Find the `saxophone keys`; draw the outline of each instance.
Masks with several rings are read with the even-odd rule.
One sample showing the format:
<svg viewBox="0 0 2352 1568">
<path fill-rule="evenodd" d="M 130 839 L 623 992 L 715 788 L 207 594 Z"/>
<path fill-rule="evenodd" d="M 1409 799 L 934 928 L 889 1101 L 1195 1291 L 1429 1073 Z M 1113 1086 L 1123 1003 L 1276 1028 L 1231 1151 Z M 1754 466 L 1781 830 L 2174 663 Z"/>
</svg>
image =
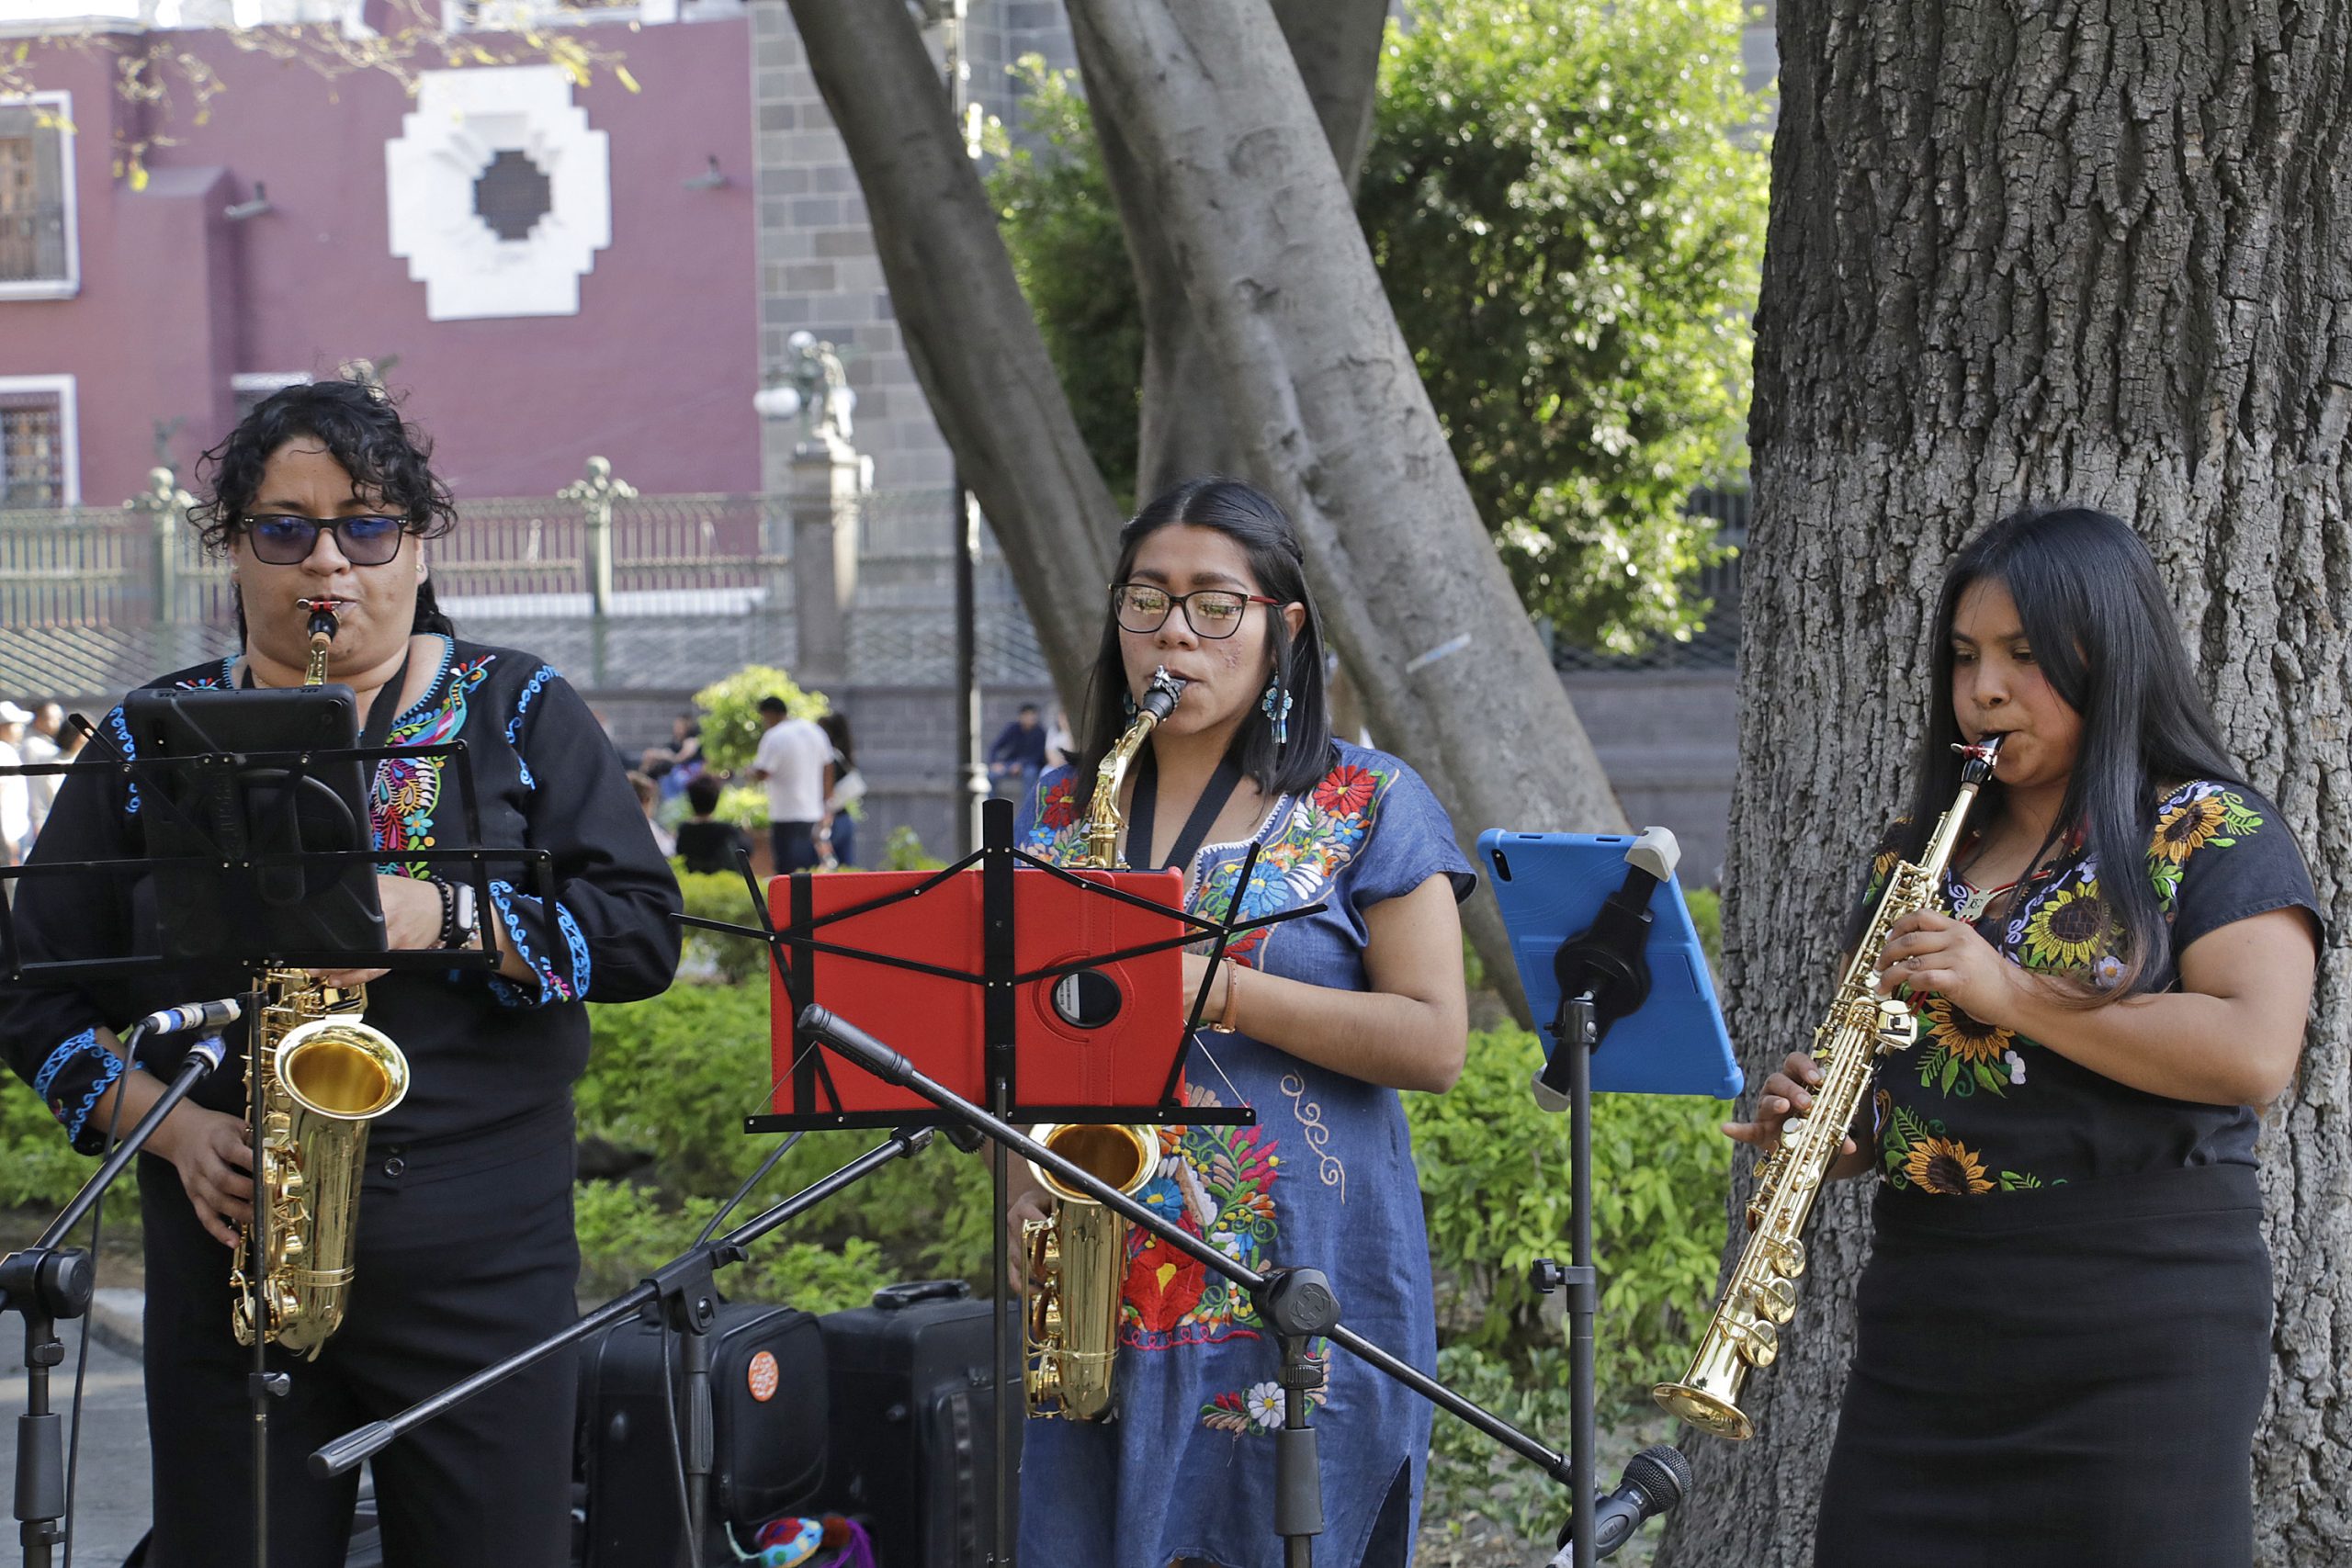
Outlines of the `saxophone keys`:
<svg viewBox="0 0 2352 1568">
<path fill-rule="evenodd" d="M 1802 1276 L 1807 1265 L 1806 1248 L 1803 1241 L 1792 1238 L 1777 1242 L 1771 1246 L 1769 1256 L 1777 1273 L 1791 1280 Z"/>
<path fill-rule="evenodd" d="M 1786 1278 L 1775 1277 L 1758 1281 L 1751 1290 L 1750 1299 L 1757 1311 L 1775 1324 L 1785 1325 L 1792 1321 L 1795 1314 L 1798 1300 L 1795 1285 Z"/>
<path fill-rule="evenodd" d="M 1743 1359 L 1755 1368 L 1768 1368 L 1778 1357 L 1778 1332 L 1771 1323 L 1753 1318 L 1745 1318 L 1737 1323 L 1727 1326 Z"/>
</svg>

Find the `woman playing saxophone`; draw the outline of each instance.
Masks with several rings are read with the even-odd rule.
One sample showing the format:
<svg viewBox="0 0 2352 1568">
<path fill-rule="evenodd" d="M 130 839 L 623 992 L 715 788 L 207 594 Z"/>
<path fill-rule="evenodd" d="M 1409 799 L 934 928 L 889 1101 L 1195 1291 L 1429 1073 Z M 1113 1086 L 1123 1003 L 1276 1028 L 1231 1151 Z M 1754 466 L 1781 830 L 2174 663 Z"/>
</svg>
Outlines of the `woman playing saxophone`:
<svg viewBox="0 0 2352 1568">
<path fill-rule="evenodd" d="M 481 802 L 484 847 L 549 851 L 556 899 L 543 907 L 511 863 L 492 865 L 493 908 L 479 911 L 406 847 L 461 841 L 453 760 L 392 757 L 373 764 L 370 822 L 388 946 L 399 950 L 494 949 L 497 969 L 336 969 L 317 977 L 336 987 L 367 987 L 367 1021 L 398 1043 L 410 1068 L 406 1096 L 372 1124 L 356 1208 L 356 1257 L 345 1314 L 314 1361 L 270 1347 L 291 1383 L 269 1419 L 271 1562 L 318 1568 L 344 1562 L 357 1478 L 312 1480 L 302 1457 L 327 1438 L 398 1410 L 573 1319 L 571 1083 L 587 1058 L 586 1000 L 639 998 L 665 987 L 676 964 L 678 892 L 601 728 L 576 693 L 537 658 L 459 640 L 433 602 L 424 550 L 457 520 L 421 440 L 376 388 L 335 380 L 289 388 L 265 400 L 205 461 L 211 493 L 197 514 L 206 543 L 228 556 L 239 605 L 238 651 L 153 682 L 187 688 L 306 684 L 318 628 L 325 679 L 349 687 L 394 748 L 463 740 Z M 250 1563 L 248 1355 L 232 1338 L 230 1268 L 254 1199 L 239 1063 L 229 1062 L 163 1122 L 139 1170 L 146 1269 L 146 1383 L 155 1510 L 149 1568 Z M 391 1446 L 373 1461 L 388 1564 L 553 1568 L 569 1562 L 573 1370 L 559 1358 Z M 85 1153 L 152 1106 L 184 1040 L 154 1042 L 127 1068 L 112 1032 L 158 1005 L 243 990 L 250 976 L 214 965 L 168 980 L 13 990 L 0 1003 L 0 1044 Z M 16 908 L 28 959 L 120 957 L 151 938 L 140 888 L 61 876 L 28 880 Z M 40 853 L 59 863 L 135 856 L 146 804 L 113 768 L 77 768 L 59 792 Z M 118 709 L 99 728 L 119 749 L 132 742 Z"/>
<path fill-rule="evenodd" d="M 1185 484 L 1147 506 L 1123 533 L 1080 765 L 1047 773 L 1022 818 L 1021 847 L 1059 863 L 1086 863 L 1096 769 L 1163 668 L 1183 689 L 1125 774 L 1124 860 L 1130 867 L 1182 867 L 1193 912 L 1244 919 L 1321 903 L 1324 910 L 1245 936 L 1214 976 L 1184 1089 L 1192 1105 L 1252 1104 L 1258 1126 L 1162 1128 L 1140 1201 L 1250 1265 L 1324 1269 L 1351 1325 L 1429 1366 L 1435 1353 L 1427 1243 L 1398 1089 L 1445 1089 L 1464 1062 L 1466 1011 L 1456 905 L 1473 881 L 1442 807 L 1398 759 L 1333 739 L 1324 698 L 1322 639 L 1290 523 L 1269 498 L 1236 481 Z M 1279 1349 L 1245 1296 L 1146 1234 L 1128 1235 L 1111 1421 L 1031 1420 L 1023 1456 L 1022 1562 L 1108 1568 L 1166 1568 L 1173 1561 L 1270 1568 L 1281 1560 L 1272 1498 Z M 1329 1562 L 1398 1568 L 1408 1560 L 1429 1437 L 1429 1407 L 1345 1356 L 1331 1358 L 1318 1427 Z M 1047 1201 L 1035 1187 L 1013 1195 L 1014 1217 L 1042 1216 Z M 1249 886 L 1236 885 L 1250 843 L 1261 852 Z M 1188 954 L 1186 975 L 1197 987 L 1209 961 Z"/>
<path fill-rule="evenodd" d="M 1933 695 L 1912 814 L 1888 835 L 1864 908 L 1895 858 L 1910 860 L 1955 791 L 1954 742 L 2001 737 L 1996 765 L 1930 906 L 1895 921 L 1881 952 L 1877 992 L 1909 1001 L 1920 1027 L 1915 1045 L 1879 1058 L 1872 1094 L 1832 1173 L 1877 1175 L 1874 1250 L 1858 1287 L 1859 1334 L 1817 1524 L 1818 1567 L 2030 1568 L 2098 1562 L 2245 1568 L 2253 1553 L 2248 1452 L 2268 1382 L 2271 1290 L 2255 1162 L 2256 1113 L 2295 1074 L 2314 973 L 2317 904 L 2294 837 L 2222 749 L 2150 557 L 2126 523 L 2102 513 L 2068 509 L 2012 514 L 1971 542 L 1949 570 L 1936 619 Z M 1812 1106 L 1821 1070 L 1800 1054 L 1765 1082 L 1754 1119 L 1725 1127 L 1734 1138 L 1769 1147 Z"/>
</svg>

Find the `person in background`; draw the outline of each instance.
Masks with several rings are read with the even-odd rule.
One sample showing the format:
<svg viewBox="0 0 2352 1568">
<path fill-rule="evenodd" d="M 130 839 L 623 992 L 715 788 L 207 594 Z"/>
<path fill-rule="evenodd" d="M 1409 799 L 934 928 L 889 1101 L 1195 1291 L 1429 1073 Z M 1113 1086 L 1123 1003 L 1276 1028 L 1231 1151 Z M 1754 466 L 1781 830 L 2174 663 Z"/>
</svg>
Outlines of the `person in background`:
<svg viewBox="0 0 2352 1568">
<path fill-rule="evenodd" d="M 0 771 L 0 865 L 18 864 L 31 841 L 30 794 L 28 780 L 21 774 Z M 19 745 L 31 713 L 11 701 L 0 700 L 0 770 L 12 770 L 24 762 Z"/>
<path fill-rule="evenodd" d="M 743 829 L 717 819 L 714 815 L 722 797 L 722 784 L 706 772 L 688 783 L 685 795 L 692 816 L 677 829 L 674 851 L 686 872 L 706 874 L 737 871 L 740 853 L 748 853 L 752 845 Z"/>
<path fill-rule="evenodd" d="M 865 793 L 866 784 L 855 764 L 854 742 L 846 716 L 833 711 L 817 721 L 832 748 L 826 773 L 826 816 L 823 832 L 830 846 L 830 860 L 840 867 L 854 866 L 856 820 L 848 808 Z"/>
<path fill-rule="evenodd" d="M 674 854 L 676 851 L 674 836 L 659 823 L 657 813 L 661 801 L 661 791 L 655 781 L 640 772 L 631 771 L 627 775 L 644 814 L 657 847 L 665 858 Z"/>
<path fill-rule="evenodd" d="M 757 706 L 763 730 L 750 775 L 767 787 L 773 865 L 775 874 L 815 869 L 820 863 L 814 834 L 825 814 L 826 772 L 832 745 L 814 721 L 793 717 L 782 697 L 770 694 Z"/>
<path fill-rule="evenodd" d="M 54 701 L 44 701 L 36 706 L 30 724 L 17 748 L 25 765 L 46 765 L 57 762 L 61 756 L 60 734 L 63 720 L 62 707 Z M 56 792 L 61 775 L 42 774 L 27 777 L 31 839 L 38 837 Z"/>
<path fill-rule="evenodd" d="M 1011 784 L 1015 799 L 1025 800 L 1034 790 L 1046 762 L 1046 737 L 1040 721 L 1040 711 L 1036 704 L 1022 704 L 1014 720 L 1009 723 L 991 742 L 986 759 L 991 784 Z"/>
</svg>

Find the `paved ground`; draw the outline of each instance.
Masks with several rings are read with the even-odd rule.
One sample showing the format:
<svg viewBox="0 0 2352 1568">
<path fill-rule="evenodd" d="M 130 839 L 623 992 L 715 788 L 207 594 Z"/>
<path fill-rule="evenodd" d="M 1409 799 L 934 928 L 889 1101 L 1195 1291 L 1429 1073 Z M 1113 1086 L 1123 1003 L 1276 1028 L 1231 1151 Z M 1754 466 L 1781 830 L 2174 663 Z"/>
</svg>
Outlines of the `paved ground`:
<svg viewBox="0 0 2352 1568">
<path fill-rule="evenodd" d="M 79 1464 L 73 1511 L 75 1533 L 70 1543 L 71 1562 L 94 1567 L 119 1563 L 147 1529 L 149 1511 L 148 1447 L 140 1362 L 107 1345 L 116 1336 L 105 1335 L 91 1344 L 84 1391 Z M 23 1322 L 12 1314 L 0 1321 L 0 1472 L 13 1476 L 17 1438 L 15 1416 L 23 1412 L 25 1397 Z M 51 1375 L 51 1404 L 62 1413 L 69 1407 L 83 1325 L 66 1325 L 66 1360 Z M 0 1548 L 12 1560 L 17 1551 L 13 1528 Z"/>
</svg>

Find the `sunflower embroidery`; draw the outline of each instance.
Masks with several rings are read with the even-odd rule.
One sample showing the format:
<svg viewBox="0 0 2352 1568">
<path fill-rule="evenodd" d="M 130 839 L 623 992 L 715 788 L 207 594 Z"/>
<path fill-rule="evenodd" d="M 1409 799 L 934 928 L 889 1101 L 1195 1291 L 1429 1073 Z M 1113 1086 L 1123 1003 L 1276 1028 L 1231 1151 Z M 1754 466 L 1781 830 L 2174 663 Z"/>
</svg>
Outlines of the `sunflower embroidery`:
<svg viewBox="0 0 2352 1568">
<path fill-rule="evenodd" d="M 1930 1044 L 1919 1058 L 1919 1080 L 1923 1088 L 1938 1089 L 1945 1094 L 1972 1095 L 1979 1086 L 1998 1097 L 2012 1080 L 2006 1058 L 2013 1056 L 2014 1032 L 1982 1021 L 1941 996 L 1930 996 L 1920 1010 Z"/>
<path fill-rule="evenodd" d="M 2225 803 L 2216 795 L 2168 804 L 2160 813 L 2150 848 L 2150 855 L 2177 863 L 2215 837 L 2222 828 L 2226 815 Z"/>
<path fill-rule="evenodd" d="M 1928 1191 L 1950 1195 L 1979 1195 L 1993 1190 L 1994 1183 L 1985 1178 L 1983 1165 L 1978 1156 L 1959 1141 L 1930 1135 L 1912 1144 L 1905 1156 L 1905 1172 L 1913 1183 Z"/>
<path fill-rule="evenodd" d="M 2028 967 L 2084 969 L 2110 948 L 2110 917 L 2098 891 L 2098 882 L 2094 875 L 2070 886 L 2058 887 L 2038 902 L 2023 924 L 2023 957 Z"/>
</svg>

